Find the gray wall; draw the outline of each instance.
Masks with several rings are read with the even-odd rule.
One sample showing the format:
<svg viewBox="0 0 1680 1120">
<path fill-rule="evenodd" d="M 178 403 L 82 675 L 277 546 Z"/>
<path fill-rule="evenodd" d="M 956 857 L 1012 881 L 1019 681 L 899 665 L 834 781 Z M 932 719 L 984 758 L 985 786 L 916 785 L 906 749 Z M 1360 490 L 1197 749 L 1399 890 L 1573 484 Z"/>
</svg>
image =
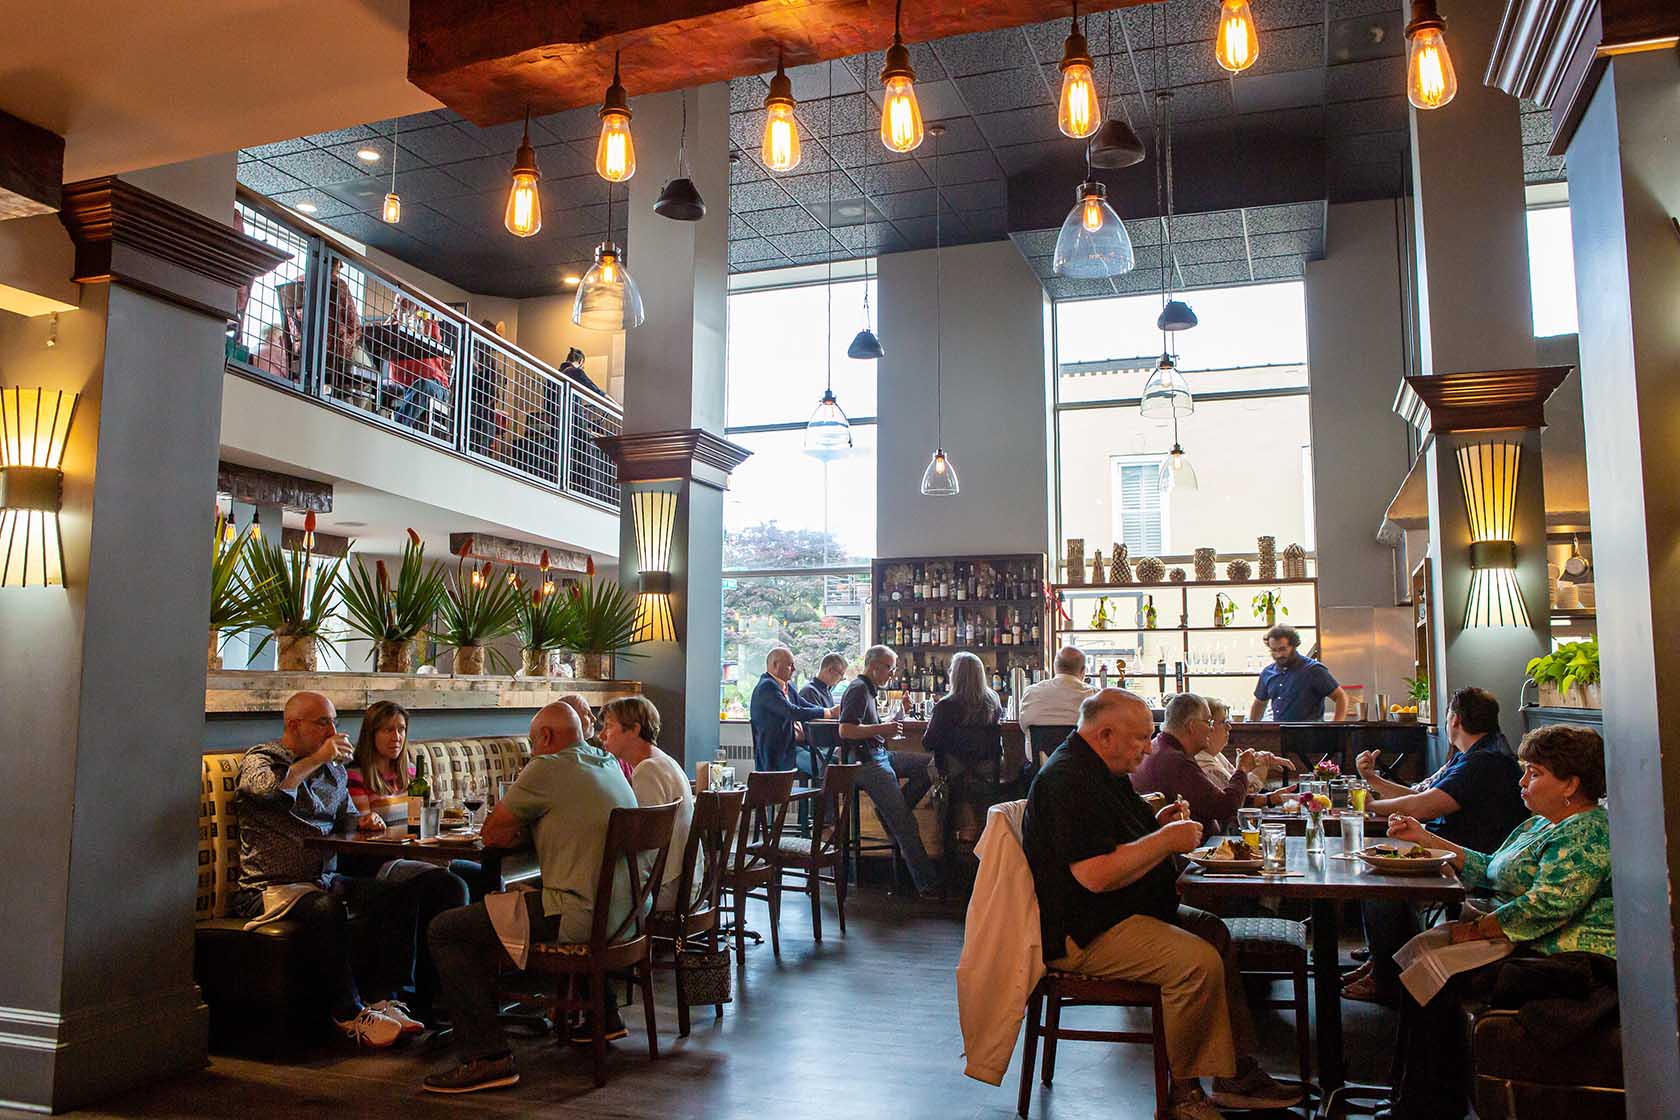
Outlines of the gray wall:
<svg viewBox="0 0 1680 1120">
<path fill-rule="evenodd" d="M 945 248 L 943 264 L 944 446 L 959 475 L 960 493 L 952 498 L 923 497 L 918 486 L 935 447 L 935 264 L 933 251 L 891 254 L 880 257 L 878 299 L 881 337 L 887 356 L 878 363 L 877 554 L 882 557 L 979 553 L 1040 553 L 1048 549 L 1050 517 L 1048 410 L 1049 405 L 1047 303 L 1042 287 L 1013 243 L 1005 241 Z"/>
</svg>

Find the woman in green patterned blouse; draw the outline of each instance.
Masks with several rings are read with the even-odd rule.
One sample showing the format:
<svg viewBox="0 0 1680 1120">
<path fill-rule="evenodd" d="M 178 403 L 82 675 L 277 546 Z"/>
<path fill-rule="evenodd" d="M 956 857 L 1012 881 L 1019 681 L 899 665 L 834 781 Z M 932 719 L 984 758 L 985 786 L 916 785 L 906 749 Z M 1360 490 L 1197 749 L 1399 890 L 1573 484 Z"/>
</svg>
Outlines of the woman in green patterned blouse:
<svg viewBox="0 0 1680 1120">
<path fill-rule="evenodd" d="M 1534 815 L 1513 831 L 1496 852 L 1485 855 L 1434 836 L 1413 818 L 1397 815 L 1389 819 L 1388 837 L 1455 853 L 1452 864 L 1466 887 L 1492 896 L 1483 906 L 1465 904 L 1461 920 L 1450 924 L 1452 941 L 1509 940 L 1519 951 L 1549 955 L 1576 951 L 1616 958 L 1609 832 L 1606 813 L 1599 803 L 1606 793 L 1602 739 L 1589 728 L 1554 724 L 1528 733 L 1519 746 L 1522 800 Z M 1474 984 L 1478 972 L 1466 973 L 1423 1008 L 1408 996 L 1404 1001 L 1396 1061 L 1400 1074 L 1392 1116 L 1396 1120 L 1464 1116 L 1465 1059 L 1462 1029 L 1454 1031 L 1459 1001 L 1451 996 Z M 1498 962 L 1479 971 L 1497 971 Z"/>
</svg>

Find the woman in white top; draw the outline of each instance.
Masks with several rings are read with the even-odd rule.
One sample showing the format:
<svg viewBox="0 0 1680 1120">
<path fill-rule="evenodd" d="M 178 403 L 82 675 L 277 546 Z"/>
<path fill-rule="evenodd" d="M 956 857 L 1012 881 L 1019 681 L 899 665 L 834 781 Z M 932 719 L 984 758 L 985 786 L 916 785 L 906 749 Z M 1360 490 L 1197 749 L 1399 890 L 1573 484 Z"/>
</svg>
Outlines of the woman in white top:
<svg viewBox="0 0 1680 1120">
<path fill-rule="evenodd" d="M 1235 763 L 1223 753 L 1229 744 L 1231 723 L 1229 706 L 1223 701 L 1205 696 L 1209 708 L 1213 726 L 1207 749 L 1195 756 L 1195 761 L 1214 784 L 1222 788 L 1228 783 L 1235 770 Z M 1258 795 L 1263 792 L 1265 784 L 1274 768 L 1280 772 L 1287 767 L 1283 760 L 1267 752 L 1260 752 L 1260 761 L 1248 775 L 1251 794 Z M 1266 799 L 1266 804 L 1273 804 L 1278 799 L 1276 793 Z"/>
<path fill-rule="evenodd" d="M 655 904 L 657 909 L 666 910 L 673 908 L 682 868 L 682 860 L 693 816 L 694 798 L 688 779 L 680 764 L 655 745 L 660 728 L 660 718 L 655 706 L 643 696 L 630 696 L 609 701 L 601 710 L 601 741 L 604 748 L 630 766 L 632 786 L 639 805 L 646 806 L 679 803 L 661 884 Z"/>
</svg>

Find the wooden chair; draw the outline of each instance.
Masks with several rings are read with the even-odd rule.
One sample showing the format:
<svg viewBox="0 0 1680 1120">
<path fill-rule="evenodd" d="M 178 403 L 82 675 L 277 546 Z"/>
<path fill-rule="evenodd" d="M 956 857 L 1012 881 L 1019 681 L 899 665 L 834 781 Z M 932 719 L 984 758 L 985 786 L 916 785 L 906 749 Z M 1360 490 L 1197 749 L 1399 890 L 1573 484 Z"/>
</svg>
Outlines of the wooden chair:
<svg viewBox="0 0 1680 1120">
<path fill-rule="evenodd" d="M 1292 981 L 1293 999 L 1277 999 L 1270 996 L 1250 1000 L 1250 1006 L 1288 1009 L 1294 1012 L 1300 1076 L 1303 1087 L 1309 1085 L 1311 1077 L 1311 1052 L 1309 1020 L 1307 928 L 1303 923 L 1282 918 L 1260 917 L 1224 918 L 1230 931 L 1239 970 L 1244 976 L 1266 980 L 1268 989 L 1277 981 Z"/>
<path fill-rule="evenodd" d="M 841 935 L 845 934 L 846 865 L 849 852 L 851 818 L 856 806 L 856 778 L 862 764 L 834 764 L 825 769 L 821 788 L 803 791 L 793 796 L 792 801 L 811 803 L 811 833 L 809 837 L 782 836 L 767 855 L 776 872 L 779 898 L 783 875 L 792 874 L 804 884 L 794 888 L 807 894 L 810 900 L 814 941 L 821 942 L 822 933 L 820 893 L 825 871 L 831 872 L 826 880 L 834 884 Z"/>
<path fill-rule="evenodd" d="M 708 950 L 716 952 L 719 941 L 721 895 L 724 877 L 728 868 L 746 794 L 744 788 L 725 792 L 707 791 L 696 796 L 691 826 L 685 847 L 674 907 L 668 910 L 656 910 L 649 916 L 649 932 L 658 945 L 670 944 L 678 1005 L 679 1035 L 685 1037 L 690 1033 L 690 1006 L 679 958 L 691 940 L 700 940 Z M 722 1017 L 723 1004 L 714 1004 L 717 1019 Z"/>
<path fill-rule="evenodd" d="M 648 918 L 650 900 L 661 878 L 679 803 L 641 808 L 615 808 L 610 816 L 596 888 L 591 933 L 588 943 L 533 943 L 526 971 L 556 980 L 555 996 L 537 998 L 560 1030 L 565 1030 L 572 1013 L 589 1012 L 593 1022 L 592 1059 L 595 1086 L 605 1085 L 605 1017 L 609 972 L 632 969 L 637 973 L 644 1008 L 650 1060 L 658 1057 Z M 627 914 L 609 930 L 609 904 L 622 873 L 630 904 Z M 588 979 L 588 996 L 576 995 L 576 980 Z M 507 997 L 524 1003 L 533 999 L 528 993 L 508 992 Z M 647 853 L 655 853 L 651 868 L 643 874 L 643 860 Z"/>
<path fill-rule="evenodd" d="M 1052 1085 L 1057 1041 L 1062 1040 L 1099 1041 L 1146 1044 L 1153 1047 L 1157 1115 L 1165 1115 L 1170 1105 L 1170 1077 L 1161 994 L 1159 986 L 1116 979 L 1106 979 L 1050 969 L 1030 995 L 1026 1015 L 1026 1028 L 1017 1114 L 1024 1120 L 1029 1114 L 1032 1075 L 1038 1038 L 1045 1038 L 1042 1074 L 1042 1082 L 1047 1089 Z M 1141 1007 L 1151 1010 L 1150 1032 L 1062 1029 L 1059 1024 L 1060 1010 L 1065 1006 Z"/>
<path fill-rule="evenodd" d="M 798 770 L 781 771 L 754 771 L 748 775 L 743 811 L 739 819 L 733 861 L 724 876 L 724 885 L 730 892 L 733 905 L 733 932 L 738 963 L 745 964 L 745 902 L 750 897 L 766 901 L 769 905 L 773 953 L 779 958 L 779 914 L 780 888 L 779 877 L 766 855 L 782 835 Z M 762 887 L 765 894 L 753 894 Z"/>
</svg>

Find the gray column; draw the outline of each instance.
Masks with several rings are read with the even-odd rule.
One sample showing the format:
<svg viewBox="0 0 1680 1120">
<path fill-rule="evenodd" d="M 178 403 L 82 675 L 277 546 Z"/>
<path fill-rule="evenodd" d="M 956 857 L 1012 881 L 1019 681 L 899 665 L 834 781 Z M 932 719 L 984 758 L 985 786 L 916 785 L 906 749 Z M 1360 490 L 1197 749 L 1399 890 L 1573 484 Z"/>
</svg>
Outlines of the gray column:
<svg viewBox="0 0 1680 1120">
<path fill-rule="evenodd" d="M 1680 254 L 1671 217 L 1680 213 L 1680 147 L 1673 130 L 1680 109 L 1680 77 L 1672 49 L 1612 56 L 1567 151 L 1580 326 L 1581 380 L 1589 475 L 1615 871 L 1617 935 L 1621 953 L 1621 1007 L 1629 1117 L 1680 1116 L 1680 1050 L 1677 1046 L 1676 981 L 1680 960 L 1675 931 L 1680 924 L 1680 733 L 1673 718 L 1680 692 L 1680 487 L 1676 486 L 1680 400 L 1674 384 L 1675 355 L 1680 353 Z"/>
<path fill-rule="evenodd" d="M 626 336 L 624 436 L 611 444 L 619 460 L 622 486 L 620 577 L 627 589 L 636 590 L 639 582 L 631 493 L 649 486 L 674 492 L 679 497 L 669 574 L 677 641 L 639 645 L 640 658 L 619 661 L 618 674 L 639 678 L 663 717 L 660 746 L 687 766 L 716 754 L 721 673 L 721 590 L 723 491 L 729 472 L 746 454 L 723 440 L 728 254 L 728 88 L 721 84 L 636 99 L 633 107 L 639 171 L 631 181 L 627 263 L 642 292 L 647 321 Z M 694 180 L 707 205 L 707 216 L 698 223 L 673 222 L 654 213 L 652 207 L 666 181 L 674 176 L 685 99 L 688 119 L 688 156 Z"/>
<path fill-rule="evenodd" d="M 0 665 L 0 787 L 13 792 L 13 818 L 0 836 L 0 865 L 10 870 L 5 905 L 6 948 L 0 969 L 0 1100 L 42 1110 L 69 1109 L 144 1082 L 203 1067 L 207 1020 L 193 978 L 193 934 L 209 564 L 223 373 L 223 329 L 238 284 L 272 267 L 279 258 L 229 228 L 117 182 L 67 186 L 65 220 L 76 237 L 82 308 L 61 318 L 58 347 L 44 348 L 38 323 L 0 316 L 0 369 L 7 384 L 72 390 L 82 394 L 64 465 L 65 588 L 0 591 L 0 628 L 11 652 Z"/>
</svg>

